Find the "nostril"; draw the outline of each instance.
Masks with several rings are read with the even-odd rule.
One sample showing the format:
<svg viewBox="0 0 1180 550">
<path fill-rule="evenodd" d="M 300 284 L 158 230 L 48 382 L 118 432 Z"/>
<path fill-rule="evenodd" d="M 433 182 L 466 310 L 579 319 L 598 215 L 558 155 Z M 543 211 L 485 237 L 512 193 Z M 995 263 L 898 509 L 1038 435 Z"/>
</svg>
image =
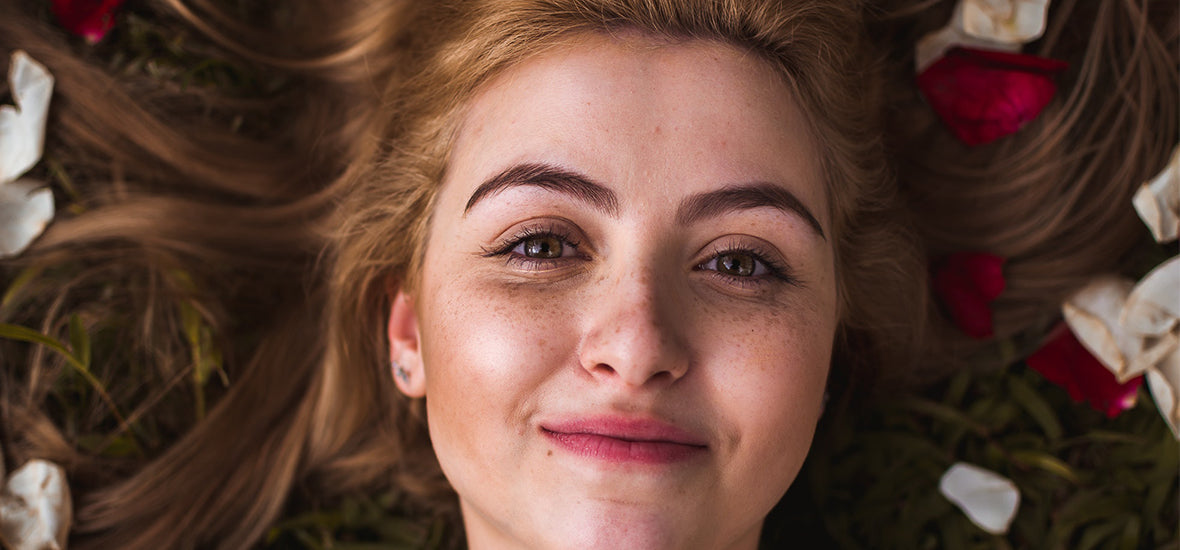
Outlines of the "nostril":
<svg viewBox="0 0 1180 550">
<path fill-rule="evenodd" d="M 616 370 L 608 364 L 603 363 L 599 363 L 592 369 L 596 372 L 599 372 L 606 375 L 613 375 L 617 374 Z"/>
</svg>

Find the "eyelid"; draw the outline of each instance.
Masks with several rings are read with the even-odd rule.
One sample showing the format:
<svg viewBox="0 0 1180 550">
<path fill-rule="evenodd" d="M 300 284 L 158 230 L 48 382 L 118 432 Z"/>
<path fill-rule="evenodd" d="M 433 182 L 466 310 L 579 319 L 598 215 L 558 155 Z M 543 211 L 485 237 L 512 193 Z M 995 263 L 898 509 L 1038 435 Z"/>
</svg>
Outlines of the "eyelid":
<svg viewBox="0 0 1180 550">
<path fill-rule="evenodd" d="M 782 282 L 795 286 L 803 286 L 794 271 L 781 253 L 772 245 L 760 238 L 747 235 L 729 235 L 713 241 L 704 247 L 698 261 L 694 263 L 694 271 L 708 271 L 713 276 L 721 278 L 726 282 L 745 288 L 754 285 L 773 282 Z M 749 254 L 765 266 L 769 273 L 759 276 L 735 276 L 711 269 L 703 269 L 704 265 L 724 255 L 733 253 Z"/>
<path fill-rule="evenodd" d="M 584 242 L 583 235 L 576 225 L 569 221 L 561 218 L 536 218 L 516 223 L 493 240 L 491 244 L 481 247 L 483 257 L 492 257 L 509 253 L 523 241 L 532 238 L 547 236 L 553 236 L 576 249 L 581 250 Z"/>
</svg>

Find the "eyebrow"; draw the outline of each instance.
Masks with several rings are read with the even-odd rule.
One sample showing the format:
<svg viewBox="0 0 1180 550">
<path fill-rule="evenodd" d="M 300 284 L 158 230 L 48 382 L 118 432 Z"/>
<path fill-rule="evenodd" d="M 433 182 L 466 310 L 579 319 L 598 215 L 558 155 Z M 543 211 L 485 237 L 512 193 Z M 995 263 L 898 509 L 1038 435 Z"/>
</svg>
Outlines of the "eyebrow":
<svg viewBox="0 0 1180 550">
<path fill-rule="evenodd" d="M 468 200 L 464 210 L 464 216 L 480 201 L 512 187 L 523 186 L 536 186 L 572 196 L 613 217 L 619 216 L 618 197 L 613 191 L 581 174 L 545 163 L 525 163 L 511 166 L 479 185 Z M 764 207 L 769 207 L 800 216 L 820 238 L 826 240 L 822 227 L 816 218 L 794 194 L 780 186 L 767 182 L 755 182 L 731 186 L 714 191 L 691 196 L 681 203 L 677 210 L 676 220 L 679 225 L 685 226 L 729 212 Z"/>
<path fill-rule="evenodd" d="M 617 195 L 613 191 L 583 175 L 547 164 L 537 163 L 527 163 L 512 166 L 487 180 L 476 189 L 468 201 L 464 210 L 464 215 L 481 200 L 509 188 L 517 186 L 536 186 L 573 196 L 612 217 L 617 217 L 619 211 Z"/>
<path fill-rule="evenodd" d="M 680 225 L 688 225 L 729 212 L 764 207 L 772 207 L 788 213 L 794 213 L 803 219 L 821 239 L 826 240 L 822 227 L 817 219 L 794 194 L 781 186 L 766 182 L 755 182 L 730 186 L 714 191 L 692 196 L 684 201 L 677 210 L 676 219 Z"/>
</svg>

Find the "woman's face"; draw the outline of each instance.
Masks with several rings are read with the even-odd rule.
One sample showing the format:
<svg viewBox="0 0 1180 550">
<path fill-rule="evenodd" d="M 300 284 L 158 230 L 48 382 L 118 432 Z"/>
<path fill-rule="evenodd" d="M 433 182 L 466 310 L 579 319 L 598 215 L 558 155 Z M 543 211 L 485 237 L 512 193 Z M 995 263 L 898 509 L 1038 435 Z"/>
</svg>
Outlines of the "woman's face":
<svg viewBox="0 0 1180 550">
<path fill-rule="evenodd" d="M 459 496 L 472 548 L 755 548 L 763 518 L 791 484 L 808 450 L 820 411 L 837 318 L 832 234 L 816 145 L 788 88 L 764 60 L 730 46 L 702 41 L 662 45 L 645 39 L 593 36 L 518 64 L 486 85 L 468 106 L 433 214 L 418 291 L 396 298 L 389 325 L 393 359 L 409 371 L 397 384 L 410 396 L 425 395 L 430 434 L 442 468 Z"/>
</svg>

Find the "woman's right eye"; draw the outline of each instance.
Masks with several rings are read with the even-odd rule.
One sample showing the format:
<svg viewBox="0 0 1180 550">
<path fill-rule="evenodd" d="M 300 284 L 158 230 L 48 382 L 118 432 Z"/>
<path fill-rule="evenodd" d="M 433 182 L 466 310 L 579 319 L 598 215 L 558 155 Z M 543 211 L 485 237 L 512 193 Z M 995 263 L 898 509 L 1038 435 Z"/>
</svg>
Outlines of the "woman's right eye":
<svg viewBox="0 0 1180 550">
<path fill-rule="evenodd" d="M 505 257 L 508 265 L 524 271 L 547 271 L 569 265 L 568 262 L 580 256 L 578 249 L 580 243 L 576 241 L 567 233 L 551 227 L 528 227 L 501 241 L 498 245 L 484 251 L 484 257 Z"/>
</svg>

